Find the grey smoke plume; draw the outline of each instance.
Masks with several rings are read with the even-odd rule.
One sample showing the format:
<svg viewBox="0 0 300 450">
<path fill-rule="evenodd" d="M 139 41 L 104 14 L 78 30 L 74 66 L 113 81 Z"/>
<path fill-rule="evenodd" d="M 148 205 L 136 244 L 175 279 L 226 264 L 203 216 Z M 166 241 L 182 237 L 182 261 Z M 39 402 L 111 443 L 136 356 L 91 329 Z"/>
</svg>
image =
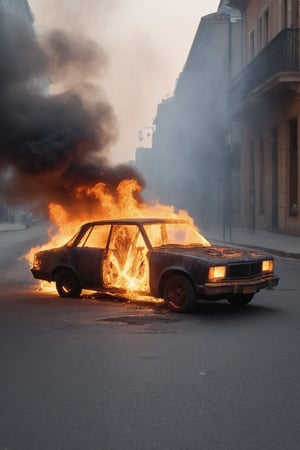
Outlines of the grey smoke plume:
<svg viewBox="0 0 300 450">
<path fill-rule="evenodd" d="M 0 194 L 8 203 L 15 204 L 32 201 L 45 211 L 50 200 L 61 204 L 71 211 L 78 202 L 74 197 L 75 189 L 80 186 L 92 186 L 98 182 L 108 183 L 112 189 L 124 178 L 140 178 L 132 167 L 124 165 L 112 167 L 109 161 L 108 149 L 117 137 L 118 129 L 117 122 L 111 107 L 100 90 L 88 82 L 89 76 L 101 73 L 106 63 L 106 55 L 100 47 L 81 36 L 73 37 L 61 31 L 55 31 L 44 37 L 42 45 L 39 43 L 30 27 L 14 18 L 4 18 L 0 16 L 0 179 Z M 42 94 L 39 84 L 48 77 L 60 86 L 59 93 L 51 95 Z"/>
</svg>

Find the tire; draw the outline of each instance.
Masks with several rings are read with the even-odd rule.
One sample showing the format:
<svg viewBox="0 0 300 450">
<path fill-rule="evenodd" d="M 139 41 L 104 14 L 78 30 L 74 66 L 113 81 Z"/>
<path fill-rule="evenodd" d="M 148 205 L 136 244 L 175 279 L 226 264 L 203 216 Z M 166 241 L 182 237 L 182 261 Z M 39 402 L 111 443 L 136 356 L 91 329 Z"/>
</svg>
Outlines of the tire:
<svg viewBox="0 0 300 450">
<path fill-rule="evenodd" d="M 197 304 L 197 298 L 195 290 L 192 284 L 187 277 L 178 274 L 172 276 L 167 280 L 165 284 L 163 293 L 163 297 L 167 304 L 170 310 L 176 312 L 192 312 L 196 310 Z"/>
<path fill-rule="evenodd" d="M 255 294 L 241 294 L 239 295 L 233 295 L 232 297 L 228 298 L 227 299 L 227 300 L 231 305 L 236 306 L 244 306 L 250 302 L 253 299 L 254 295 Z"/>
<path fill-rule="evenodd" d="M 75 298 L 80 296 L 82 289 L 79 281 L 77 277 L 72 270 L 68 269 L 61 269 L 57 274 L 55 279 L 56 283 L 56 289 L 60 297 Z"/>
</svg>

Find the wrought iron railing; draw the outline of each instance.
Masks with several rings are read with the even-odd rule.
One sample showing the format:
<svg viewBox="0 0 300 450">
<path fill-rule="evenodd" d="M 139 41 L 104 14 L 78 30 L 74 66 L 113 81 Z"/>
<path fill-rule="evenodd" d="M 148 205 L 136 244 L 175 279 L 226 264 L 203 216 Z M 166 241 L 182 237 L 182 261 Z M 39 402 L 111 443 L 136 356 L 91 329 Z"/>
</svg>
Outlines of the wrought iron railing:
<svg viewBox="0 0 300 450">
<path fill-rule="evenodd" d="M 300 71 L 300 60 L 299 49 L 300 29 L 284 29 L 244 68 L 240 74 L 231 81 L 229 89 L 230 99 L 231 106 L 236 106 L 247 99 L 251 92 L 271 79 L 278 74 L 283 73 Z"/>
</svg>

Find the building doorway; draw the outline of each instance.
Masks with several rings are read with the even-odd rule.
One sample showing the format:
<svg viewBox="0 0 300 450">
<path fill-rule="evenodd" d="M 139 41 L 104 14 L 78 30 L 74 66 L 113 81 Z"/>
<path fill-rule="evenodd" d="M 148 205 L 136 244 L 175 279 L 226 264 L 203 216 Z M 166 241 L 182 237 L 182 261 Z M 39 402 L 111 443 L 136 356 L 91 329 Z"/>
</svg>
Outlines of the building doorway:
<svg viewBox="0 0 300 450">
<path fill-rule="evenodd" d="M 249 229 L 253 231 L 255 231 L 256 227 L 255 206 L 255 194 L 256 196 L 255 187 L 255 148 L 254 143 L 252 140 L 250 143 L 250 154 L 249 175 L 250 200 L 249 223 Z"/>
<path fill-rule="evenodd" d="M 272 130 L 272 143 L 271 147 L 272 159 L 272 231 L 274 232 L 278 231 L 278 128 L 274 127 Z"/>
</svg>

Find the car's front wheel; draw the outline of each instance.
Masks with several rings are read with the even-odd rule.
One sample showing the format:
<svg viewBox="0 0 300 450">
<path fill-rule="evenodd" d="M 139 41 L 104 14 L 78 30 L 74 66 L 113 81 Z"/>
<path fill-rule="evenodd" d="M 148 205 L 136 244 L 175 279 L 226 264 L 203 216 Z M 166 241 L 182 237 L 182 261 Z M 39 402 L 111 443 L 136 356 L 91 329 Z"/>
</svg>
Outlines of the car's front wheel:
<svg viewBox="0 0 300 450">
<path fill-rule="evenodd" d="M 231 305 L 236 306 L 243 306 L 247 304 L 253 299 L 254 295 L 255 294 L 241 294 L 237 295 L 232 295 L 231 297 L 227 298 L 227 300 Z"/>
<path fill-rule="evenodd" d="M 55 279 L 56 283 L 56 289 L 58 293 L 61 297 L 75 298 L 80 296 L 82 289 L 79 281 L 77 277 L 72 270 L 68 269 L 61 269 L 56 275 Z"/>
<path fill-rule="evenodd" d="M 176 312 L 192 312 L 196 309 L 197 305 L 197 298 L 195 290 L 192 284 L 187 277 L 177 274 L 170 277 L 166 282 L 164 287 L 163 296 L 170 310 Z"/>
</svg>

